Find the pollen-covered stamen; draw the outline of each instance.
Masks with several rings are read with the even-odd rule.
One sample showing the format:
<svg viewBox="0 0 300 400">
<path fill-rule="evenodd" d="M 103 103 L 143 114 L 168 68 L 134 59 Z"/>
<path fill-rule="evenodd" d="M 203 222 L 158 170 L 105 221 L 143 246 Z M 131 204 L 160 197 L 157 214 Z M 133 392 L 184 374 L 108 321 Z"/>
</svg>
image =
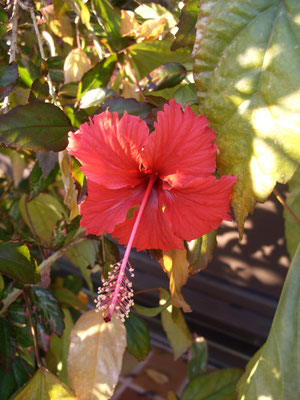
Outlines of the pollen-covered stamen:
<svg viewBox="0 0 300 400">
<path fill-rule="evenodd" d="M 115 272 L 113 271 L 107 282 L 104 283 L 108 290 L 106 294 L 100 293 L 97 300 L 97 304 L 101 303 L 97 308 L 102 310 L 103 308 L 108 310 L 104 319 L 106 323 L 110 321 L 113 313 L 116 310 L 119 316 L 122 315 L 128 315 L 130 308 L 133 304 L 132 295 L 128 294 L 133 292 L 131 288 L 132 284 L 128 281 L 126 274 L 126 267 L 128 263 L 129 256 L 131 249 L 139 224 L 153 185 L 157 178 L 157 175 L 151 175 L 139 210 L 132 230 L 122 262 L 116 264 L 117 267 Z M 131 266 L 129 264 L 129 272 L 130 270 Z M 120 303 L 119 299 L 123 299 Z M 105 296 L 103 297 L 99 298 L 99 296 Z"/>
<path fill-rule="evenodd" d="M 131 308 L 134 304 L 133 297 L 132 283 L 129 281 L 128 276 L 134 277 L 133 269 L 129 263 L 127 265 L 124 271 L 121 276 L 121 283 L 116 298 L 115 304 L 112 302 L 118 279 L 120 272 L 120 268 L 123 262 L 120 262 L 113 265 L 111 270 L 108 274 L 108 278 L 103 281 L 103 286 L 98 288 L 98 295 L 96 301 L 96 311 L 110 311 L 110 309 L 114 308 L 121 320 L 124 322 L 126 317 L 128 317 Z M 106 317 L 104 319 L 107 323 L 110 319 Z"/>
</svg>

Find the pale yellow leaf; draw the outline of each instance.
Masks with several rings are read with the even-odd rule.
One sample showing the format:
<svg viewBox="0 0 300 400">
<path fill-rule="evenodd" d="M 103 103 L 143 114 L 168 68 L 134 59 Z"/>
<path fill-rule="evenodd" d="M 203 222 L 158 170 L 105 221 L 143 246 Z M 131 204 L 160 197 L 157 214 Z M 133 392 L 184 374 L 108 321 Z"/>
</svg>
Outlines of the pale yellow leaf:
<svg viewBox="0 0 300 400">
<path fill-rule="evenodd" d="M 76 48 L 71 51 L 66 58 L 64 65 L 64 79 L 65 83 L 80 81 L 85 72 L 87 72 L 91 67 L 91 62 L 86 53 L 80 48 Z"/>
<path fill-rule="evenodd" d="M 113 394 L 121 369 L 123 356 L 126 346 L 126 330 L 124 325 L 119 318 L 114 315 L 110 323 L 104 322 L 102 315 L 92 310 L 82 315 L 75 324 L 71 334 L 71 341 L 68 359 L 68 374 L 72 388 L 80 400 L 103 400 L 110 399 Z"/>
<path fill-rule="evenodd" d="M 59 164 L 61 169 L 62 178 L 64 185 L 65 192 L 64 203 L 67 205 L 71 212 L 70 216 L 70 220 L 74 219 L 79 213 L 79 207 L 77 203 L 78 192 L 76 189 L 72 175 L 71 166 L 71 158 L 68 152 L 66 150 L 59 152 L 58 157 Z"/>
<path fill-rule="evenodd" d="M 54 34 L 62 39 L 63 41 L 71 46 L 73 45 L 73 29 L 70 20 L 68 16 L 64 14 L 60 18 L 56 18 L 53 4 L 48 6 L 41 8 L 41 12 L 47 23 Z"/>
<path fill-rule="evenodd" d="M 124 36 L 136 36 L 139 25 L 134 16 L 134 12 L 126 10 L 121 10 L 121 17 L 120 30 L 120 34 Z"/>
<path fill-rule="evenodd" d="M 163 268 L 168 275 L 170 280 L 169 284 L 171 295 L 172 300 L 172 304 L 177 307 L 181 307 L 184 312 L 190 312 L 192 311 L 189 305 L 185 301 L 181 292 L 181 288 L 186 284 L 189 274 L 189 263 L 187 259 L 187 250 L 179 250 L 173 249 L 168 252 L 163 254 Z"/>
<path fill-rule="evenodd" d="M 163 33 L 167 22 L 166 18 L 162 16 L 162 17 L 145 21 L 139 28 L 137 39 L 138 42 L 145 41 L 152 41 L 158 39 Z"/>
</svg>

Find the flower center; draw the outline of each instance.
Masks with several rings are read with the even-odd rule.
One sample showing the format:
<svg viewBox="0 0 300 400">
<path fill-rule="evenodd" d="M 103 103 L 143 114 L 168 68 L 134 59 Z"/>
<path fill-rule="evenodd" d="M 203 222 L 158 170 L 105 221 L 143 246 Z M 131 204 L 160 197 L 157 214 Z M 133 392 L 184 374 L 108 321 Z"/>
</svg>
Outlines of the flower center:
<svg viewBox="0 0 300 400">
<path fill-rule="evenodd" d="M 128 262 L 129 256 L 136 233 L 145 207 L 147 203 L 152 188 L 158 176 L 152 172 L 141 204 L 128 243 L 122 262 L 115 264 L 114 268 L 111 272 L 107 280 L 103 281 L 103 287 L 98 289 L 98 296 L 96 302 L 96 311 L 107 310 L 107 314 L 104 318 L 105 322 L 110 322 L 113 313 L 115 310 L 123 322 L 129 314 L 130 308 L 133 304 L 133 299 L 132 285 L 129 281 L 126 274 L 127 264 L 129 265 L 129 272 L 132 273 L 132 268 Z"/>
</svg>

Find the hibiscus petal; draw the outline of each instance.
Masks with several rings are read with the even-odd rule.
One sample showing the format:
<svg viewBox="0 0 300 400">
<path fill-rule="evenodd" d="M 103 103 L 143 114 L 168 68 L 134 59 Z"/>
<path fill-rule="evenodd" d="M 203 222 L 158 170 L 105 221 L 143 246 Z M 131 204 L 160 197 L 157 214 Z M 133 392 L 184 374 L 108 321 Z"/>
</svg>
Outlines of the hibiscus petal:
<svg viewBox="0 0 300 400">
<path fill-rule="evenodd" d="M 171 225 L 164 214 L 159 194 L 159 190 L 155 185 L 152 189 L 146 205 L 132 245 L 134 247 L 139 251 L 146 249 L 160 249 L 164 251 L 167 251 L 173 248 L 184 249 L 183 241 L 176 236 L 172 231 Z M 138 210 L 136 210 L 133 217 L 118 225 L 112 233 L 113 237 L 118 238 L 121 244 L 127 244 L 135 221 L 137 216 Z"/>
<path fill-rule="evenodd" d="M 77 132 L 70 132 L 68 150 L 70 154 L 78 158 L 82 165 L 81 169 L 87 178 L 107 187 L 113 189 L 118 189 L 127 186 L 137 186 L 141 181 L 142 177 L 139 168 L 141 162 L 141 158 L 140 154 L 148 136 L 148 129 L 146 123 L 136 116 L 129 115 L 125 112 L 123 117 L 119 120 L 117 113 L 113 113 L 113 117 L 107 109 L 106 112 L 94 116 L 89 123 L 82 124 Z"/>
<path fill-rule="evenodd" d="M 215 172 L 215 161 L 216 145 L 213 143 L 215 139 L 215 135 L 214 131 L 207 127 L 209 122 L 203 115 L 196 116 L 188 105 L 183 114 L 180 105 L 172 99 L 157 116 L 157 123 L 154 130 L 149 137 L 143 152 L 143 163 L 146 169 L 156 172 L 163 179 L 169 175 L 173 175 L 180 172 L 180 176 L 199 177 L 206 177 Z"/>
<path fill-rule="evenodd" d="M 217 229 L 223 220 L 231 220 L 229 213 L 230 211 L 230 200 L 232 188 L 237 179 L 231 176 L 224 176 L 218 180 L 213 176 L 206 178 L 198 178 L 182 187 L 175 187 L 162 191 L 163 202 L 165 206 L 165 214 L 172 226 L 173 232 L 179 237 L 189 241 L 208 233 L 213 229 Z"/>
<path fill-rule="evenodd" d="M 88 195 L 80 207 L 80 213 L 83 215 L 80 223 L 83 228 L 86 228 L 86 233 L 89 234 L 99 235 L 105 232 L 110 233 L 113 231 L 116 225 L 124 221 L 130 208 L 140 205 L 144 195 L 145 189 L 145 183 L 142 184 L 134 188 L 129 187 L 118 189 L 109 189 L 90 180 L 88 180 Z"/>
</svg>

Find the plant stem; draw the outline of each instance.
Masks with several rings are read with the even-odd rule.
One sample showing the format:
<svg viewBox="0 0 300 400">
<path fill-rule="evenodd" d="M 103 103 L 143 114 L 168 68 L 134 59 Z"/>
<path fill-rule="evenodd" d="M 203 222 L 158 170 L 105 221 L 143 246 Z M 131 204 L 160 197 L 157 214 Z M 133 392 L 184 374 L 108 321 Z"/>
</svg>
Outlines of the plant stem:
<svg viewBox="0 0 300 400">
<path fill-rule="evenodd" d="M 47 269 L 52 266 L 54 262 L 55 262 L 60 258 L 69 250 L 76 245 L 85 239 L 85 236 L 79 235 L 81 236 L 78 236 L 65 247 L 56 252 L 49 257 L 40 264 L 39 267 L 40 272 Z M 0 315 L 3 314 L 6 309 L 19 297 L 22 292 L 22 290 L 18 289 L 14 289 L 7 297 L 2 300 L 3 307 L 0 311 Z"/>
<path fill-rule="evenodd" d="M 30 306 L 26 289 L 24 289 L 23 292 L 23 294 L 25 301 L 28 314 L 31 328 L 31 334 L 33 338 L 35 354 L 38 367 L 40 368 L 42 365 L 39 354 L 39 351 L 37 342 L 35 329 L 34 327 L 30 309 Z"/>
<path fill-rule="evenodd" d="M 283 198 L 277 190 L 278 189 L 274 188 L 273 191 L 277 199 L 290 214 L 300 226 L 300 220 L 297 216 L 291 209 L 287 204 Z"/>
</svg>

